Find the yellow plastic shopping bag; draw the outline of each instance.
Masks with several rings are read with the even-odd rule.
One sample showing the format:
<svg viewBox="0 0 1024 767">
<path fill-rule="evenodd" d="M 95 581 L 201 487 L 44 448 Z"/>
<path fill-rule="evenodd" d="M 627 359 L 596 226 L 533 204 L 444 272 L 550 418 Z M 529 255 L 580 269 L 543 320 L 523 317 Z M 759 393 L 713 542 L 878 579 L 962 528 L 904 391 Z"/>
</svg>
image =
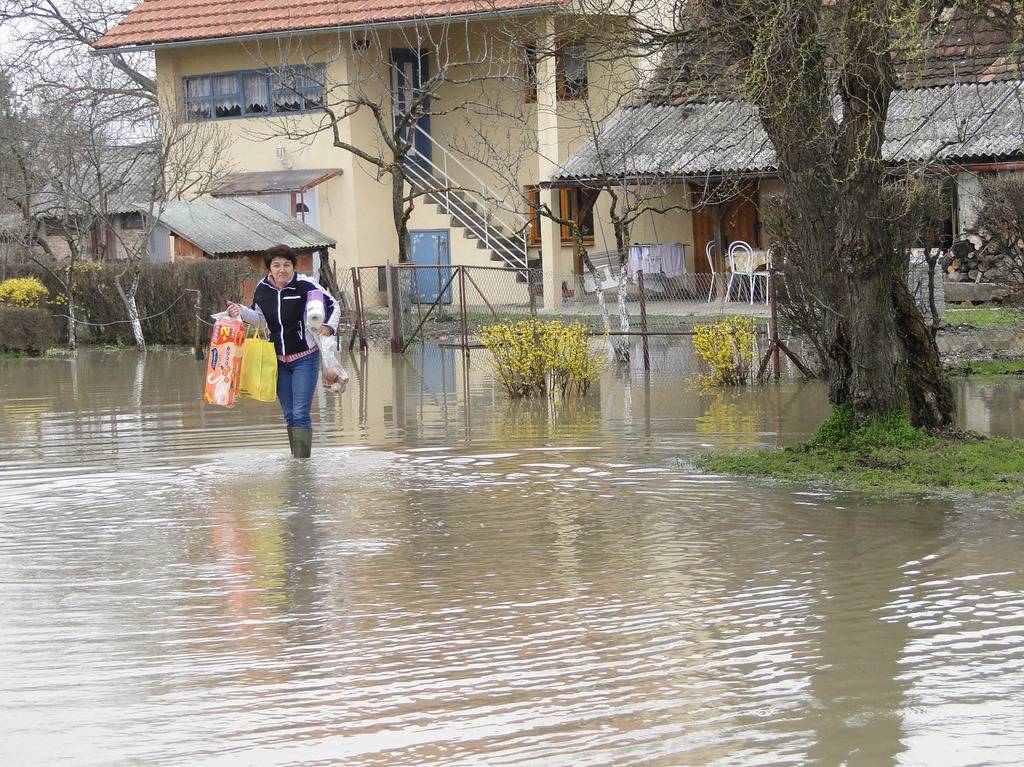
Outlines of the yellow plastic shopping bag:
<svg viewBox="0 0 1024 767">
<path fill-rule="evenodd" d="M 250 332 L 244 344 L 245 352 L 242 359 L 240 389 L 240 396 L 265 402 L 272 402 L 276 400 L 277 369 L 277 359 L 275 347 L 268 339 L 266 332 L 258 328 Z"/>
</svg>

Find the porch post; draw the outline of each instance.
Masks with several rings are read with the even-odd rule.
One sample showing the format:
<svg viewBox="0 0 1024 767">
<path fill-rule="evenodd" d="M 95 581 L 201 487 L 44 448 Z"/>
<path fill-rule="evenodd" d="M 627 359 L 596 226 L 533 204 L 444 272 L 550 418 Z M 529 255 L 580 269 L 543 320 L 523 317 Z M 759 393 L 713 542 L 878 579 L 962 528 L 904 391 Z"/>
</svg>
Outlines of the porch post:
<svg viewBox="0 0 1024 767">
<path fill-rule="evenodd" d="M 540 58 L 537 63 L 538 89 L 536 107 L 538 146 L 538 179 L 543 182 L 548 180 L 557 167 L 558 155 L 558 127 L 556 73 L 555 56 L 548 55 Z M 564 259 L 562 253 L 560 225 L 546 217 L 540 217 L 540 228 L 544 300 L 544 308 L 559 308 L 562 304 L 562 282 L 572 270 L 571 259 Z M 537 51 L 552 51 L 556 43 L 554 15 L 547 15 L 538 23 Z M 559 190 L 541 187 L 540 192 L 540 204 L 560 216 Z"/>
</svg>

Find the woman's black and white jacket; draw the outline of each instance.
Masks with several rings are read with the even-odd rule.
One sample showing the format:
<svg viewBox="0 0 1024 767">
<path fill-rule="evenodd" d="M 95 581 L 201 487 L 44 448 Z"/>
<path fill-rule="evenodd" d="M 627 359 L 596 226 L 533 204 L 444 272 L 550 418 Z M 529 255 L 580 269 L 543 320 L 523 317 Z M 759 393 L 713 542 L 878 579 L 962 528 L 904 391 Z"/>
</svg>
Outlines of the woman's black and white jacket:
<svg viewBox="0 0 1024 767">
<path fill-rule="evenodd" d="M 310 291 L 319 290 L 324 293 L 325 323 L 336 333 L 340 317 L 340 310 L 337 302 L 326 290 L 310 277 L 296 273 L 290 283 L 280 291 L 271 283 L 269 275 L 256 286 L 251 308 L 242 307 L 242 319 L 247 323 L 257 325 L 265 322 L 278 355 L 291 355 L 316 347 L 316 338 L 306 329 L 305 316 L 306 299 Z"/>
</svg>

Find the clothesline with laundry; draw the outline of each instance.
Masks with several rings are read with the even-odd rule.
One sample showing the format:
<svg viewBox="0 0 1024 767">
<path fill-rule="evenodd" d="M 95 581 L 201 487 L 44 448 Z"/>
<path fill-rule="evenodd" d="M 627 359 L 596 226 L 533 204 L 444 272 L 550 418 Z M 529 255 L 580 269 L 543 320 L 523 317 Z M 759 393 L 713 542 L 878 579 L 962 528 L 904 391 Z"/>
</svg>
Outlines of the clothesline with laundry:
<svg viewBox="0 0 1024 767">
<path fill-rule="evenodd" d="M 668 243 L 636 243 L 630 246 L 627 261 L 627 272 L 630 280 L 635 282 L 637 271 L 643 271 L 645 276 L 659 274 L 669 279 L 687 274 L 686 263 L 685 244 L 676 241 Z"/>
</svg>

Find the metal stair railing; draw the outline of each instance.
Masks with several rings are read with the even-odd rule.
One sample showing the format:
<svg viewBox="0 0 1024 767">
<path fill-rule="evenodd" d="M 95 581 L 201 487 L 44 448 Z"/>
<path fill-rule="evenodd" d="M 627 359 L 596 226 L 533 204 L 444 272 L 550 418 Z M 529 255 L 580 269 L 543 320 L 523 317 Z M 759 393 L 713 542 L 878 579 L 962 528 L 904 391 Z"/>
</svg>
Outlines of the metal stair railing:
<svg viewBox="0 0 1024 767">
<path fill-rule="evenodd" d="M 406 176 L 422 189 L 438 188 L 440 191 L 427 195 L 433 202 L 439 205 L 457 224 L 473 234 L 489 249 L 509 266 L 521 269 L 528 268 L 526 233 L 530 221 L 527 217 L 513 211 L 506 211 L 517 224 L 499 221 L 513 233 L 504 235 L 492 223 L 491 208 L 500 197 L 464 163 L 417 125 L 414 129 L 430 142 L 432 149 L 440 153 L 441 165 L 419 153 L 411 153 L 404 162 Z M 454 166 L 469 178 L 468 183 L 461 183 L 451 175 L 450 170 Z M 478 200 L 486 213 L 482 214 L 465 196 L 471 196 Z"/>
</svg>

